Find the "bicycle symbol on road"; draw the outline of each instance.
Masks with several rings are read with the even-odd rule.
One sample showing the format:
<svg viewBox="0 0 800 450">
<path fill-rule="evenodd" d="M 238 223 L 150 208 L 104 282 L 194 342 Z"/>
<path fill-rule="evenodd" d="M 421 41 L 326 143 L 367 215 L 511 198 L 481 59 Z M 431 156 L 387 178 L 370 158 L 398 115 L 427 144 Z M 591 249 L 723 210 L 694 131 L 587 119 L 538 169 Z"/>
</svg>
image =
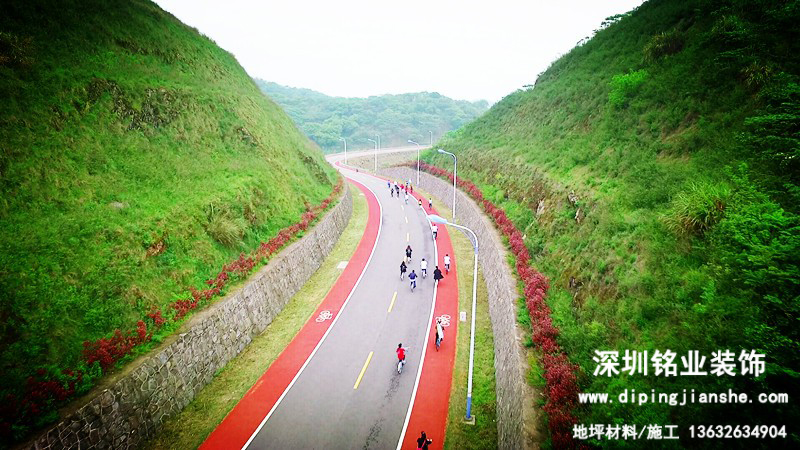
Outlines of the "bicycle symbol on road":
<svg viewBox="0 0 800 450">
<path fill-rule="evenodd" d="M 436 321 L 441 320 L 442 327 L 448 327 L 450 324 L 451 315 L 444 314 L 440 316 L 438 316 L 434 319 L 438 320 Z"/>
<path fill-rule="evenodd" d="M 332 318 L 333 314 L 328 310 L 323 310 L 315 320 L 319 323 L 323 322 Z"/>
</svg>

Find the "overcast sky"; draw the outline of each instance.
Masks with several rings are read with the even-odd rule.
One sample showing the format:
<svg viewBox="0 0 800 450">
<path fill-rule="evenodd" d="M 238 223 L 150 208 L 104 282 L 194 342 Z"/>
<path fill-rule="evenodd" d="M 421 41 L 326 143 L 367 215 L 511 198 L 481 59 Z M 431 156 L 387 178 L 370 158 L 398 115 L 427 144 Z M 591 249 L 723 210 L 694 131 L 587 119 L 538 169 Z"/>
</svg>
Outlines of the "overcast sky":
<svg viewBox="0 0 800 450">
<path fill-rule="evenodd" d="M 641 4 L 643 0 L 483 0 L 475 1 L 425 0 L 386 1 L 378 0 L 271 0 L 261 1 L 229 0 L 154 0 L 163 8 L 207 36 L 234 55 L 251 76 L 289 86 L 313 89 L 334 96 L 356 97 L 424 91 L 437 92 L 456 99 L 496 101 L 524 85 L 533 83 L 538 73 L 598 27 L 605 17 L 628 11 Z"/>
</svg>

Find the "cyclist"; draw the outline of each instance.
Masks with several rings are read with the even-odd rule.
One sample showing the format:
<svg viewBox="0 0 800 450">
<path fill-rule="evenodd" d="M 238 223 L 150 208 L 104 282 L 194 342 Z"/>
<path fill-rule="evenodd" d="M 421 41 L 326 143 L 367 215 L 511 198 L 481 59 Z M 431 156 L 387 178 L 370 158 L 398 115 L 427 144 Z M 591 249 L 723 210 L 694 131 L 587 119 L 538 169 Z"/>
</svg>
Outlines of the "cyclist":
<svg viewBox="0 0 800 450">
<path fill-rule="evenodd" d="M 418 205 L 421 210 L 422 208 L 422 200 L 420 199 L 418 199 Z"/>
<path fill-rule="evenodd" d="M 446 271 L 446 273 L 449 273 L 449 270 L 451 261 L 448 253 L 444 257 L 444 263 Z"/>
<path fill-rule="evenodd" d="M 440 317 L 438 320 L 437 318 L 435 342 L 437 351 L 444 337 L 444 333 Z"/>
<path fill-rule="evenodd" d="M 416 286 L 416 280 L 417 276 L 414 270 L 412 269 L 411 273 L 409 275 L 410 284 L 412 293 Z"/>
<path fill-rule="evenodd" d="M 404 260 L 402 260 L 400 266 L 400 279 L 403 280 L 405 272 L 407 271 L 407 267 Z"/>
<path fill-rule="evenodd" d="M 444 278 L 444 277 L 441 271 L 437 265 L 434 271 L 434 280 L 437 282 Z"/>
<path fill-rule="evenodd" d="M 407 262 L 410 263 L 411 260 L 412 250 L 410 246 L 409 244 L 405 250 L 405 253 L 407 258 Z"/>
<path fill-rule="evenodd" d="M 432 232 L 434 240 L 438 239 L 437 238 L 438 230 L 438 226 L 435 224 L 433 224 L 432 227 Z"/>
<path fill-rule="evenodd" d="M 423 257 L 420 264 L 421 266 L 421 274 L 424 279 L 427 275 L 427 269 L 428 263 Z"/>
<path fill-rule="evenodd" d="M 396 352 L 398 359 L 398 373 L 401 373 L 403 367 L 405 363 L 406 354 L 406 348 L 403 347 L 401 342 L 400 344 L 399 342 Z"/>
</svg>

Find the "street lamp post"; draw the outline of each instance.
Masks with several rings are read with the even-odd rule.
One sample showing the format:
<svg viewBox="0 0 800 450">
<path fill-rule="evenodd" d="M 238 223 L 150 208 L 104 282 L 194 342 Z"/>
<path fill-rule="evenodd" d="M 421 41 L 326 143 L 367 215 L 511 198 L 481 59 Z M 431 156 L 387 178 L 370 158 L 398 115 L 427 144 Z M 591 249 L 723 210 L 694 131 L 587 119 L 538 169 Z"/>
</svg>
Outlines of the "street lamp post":
<svg viewBox="0 0 800 450">
<path fill-rule="evenodd" d="M 475 321 L 477 286 L 478 249 L 479 250 L 477 235 L 472 230 L 466 227 L 449 222 L 445 219 L 437 215 L 428 215 L 428 219 L 432 222 L 452 226 L 470 233 L 472 236 L 471 242 L 474 249 L 473 286 L 470 340 L 470 350 L 468 374 L 467 396 L 466 405 L 466 415 L 465 420 L 470 421 L 474 420 L 471 414 L 472 387 L 474 360 L 475 325 Z"/>
<path fill-rule="evenodd" d="M 432 147 L 433 140 L 432 139 L 432 131 L 429 131 L 430 135 L 430 146 Z"/>
<path fill-rule="evenodd" d="M 453 189 L 453 204 L 452 211 L 453 221 L 455 221 L 456 215 L 456 189 L 457 167 L 457 159 L 455 154 L 446 151 L 442 149 L 438 149 L 438 153 L 447 154 L 453 157 L 454 161 L 454 166 Z"/>
<path fill-rule="evenodd" d="M 379 149 L 383 148 L 381 146 L 381 142 L 380 135 L 375 135 L 377 136 L 378 148 Z"/>
<path fill-rule="evenodd" d="M 338 139 L 344 142 L 344 159 L 346 165 L 347 163 L 347 147 L 346 138 L 341 137 Z"/>
<path fill-rule="evenodd" d="M 416 144 L 417 148 L 417 179 L 416 183 L 418 187 L 420 183 L 419 179 L 420 177 L 420 144 L 412 140 L 408 140 L 408 143 Z"/>
<path fill-rule="evenodd" d="M 377 154 L 378 144 L 376 140 L 370 139 L 368 138 L 367 140 L 372 142 L 375 144 L 374 163 L 374 171 L 377 175 Z"/>
</svg>

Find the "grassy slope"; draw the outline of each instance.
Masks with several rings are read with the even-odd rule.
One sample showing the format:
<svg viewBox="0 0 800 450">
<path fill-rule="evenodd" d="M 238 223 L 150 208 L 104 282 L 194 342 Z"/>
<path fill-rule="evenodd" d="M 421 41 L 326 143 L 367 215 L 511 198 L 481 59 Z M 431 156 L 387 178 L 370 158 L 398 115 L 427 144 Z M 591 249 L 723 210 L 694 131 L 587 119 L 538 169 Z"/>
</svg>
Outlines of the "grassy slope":
<svg viewBox="0 0 800 450">
<path fill-rule="evenodd" d="M 758 33 L 759 13 L 731 2 L 688 2 L 652 0 L 557 61 L 541 75 L 534 89 L 512 93 L 486 114 L 439 143 L 459 154 L 459 174 L 478 183 L 486 196 L 501 205 L 524 233 L 536 266 L 552 279 L 549 301 L 567 353 L 584 369 L 583 386 L 586 391 L 619 393 L 622 388 L 673 390 L 688 388 L 717 392 L 732 386 L 750 392 L 796 390 L 797 344 L 783 318 L 774 316 L 763 302 L 765 291 L 781 298 L 787 314 L 797 314 L 797 256 L 786 251 L 797 245 L 797 195 L 780 193 L 797 181 L 786 168 L 757 157 L 737 137 L 746 130 L 745 119 L 769 105 L 767 90 L 773 85 L 789 90 L 797 78 L 796 43 L 789 28 L 771 23 L 781 33 Z M 593 350 L 674 350 L 680 353 L 696 349 L 711 357 L 711 351 L 727 347 L 766 350 L 774 377 L 759 383 L 726 377 L 681 377 L 671 380 L 649 376 L 594 378 Z M 713 417 L 715 423 L 788 423 L 785 414 L 798 415 L 796 406 L 757 409 L 756 405 L 737 414 L 722 408 L 691 406 L 681 407 L 616 405 L 581 409 L 585 423 L 700 423 Z M 706 231 L 677 234 L 667 224 L 679 211 L 680 198 L 699 192 L 720 201 L 724 211 Z M 767 247 L 781 232 L 788 243 L 784 249 L 726 246 L 729 241 L 747 241 L 758 233 L 741 238 L 735 224 L 751 224 L 767 217 L 746 213 L 753 204 L 787 220 L 779 231 L 765 229 Z M 727 33 L 720 21 L 733 15 L 753 21 L 744 28 L 762 39 L 747 50 L 730 52 L 738 44 L 722 43 Z M 660 32 L 675 33 L 684 43 L 682 50 L 654 61 L 645 60 L 643 49 Z M 648 71 L 644 83 L 626 92 L 618 107 L 609 101 L 613 77 L 641 69 Z M 765 281 L 737 278 L 735 271 L 751 265 L 759 269 L 765 259 L 764 273 L 778 266 L 783 273 L 775 276 L 782 291 Z M 747 63 L 769 67 L 775 76 L 761 90 L 747 79 Z M 727 165 L 736 169 L 740 161 L 749 163 L 749 181 L 722 169 Z M 427 159 L 441 167 L 452 168 L 452 160 L 428 153 Z M 796 9 L 762 1 L 765 6 L 796 16 Z M 783 337 L 758 332 L 763 324 L 783 331 Z M 566 199 L 572 189 L 580 197 L 576 206 Z M 539 200 L 544 200 L 544 214 L 535 216 Z M 583 218 L 578 224 L 574 219 L 578 208 Z M 573 276 L 580 288 L 569 287 Z M 501 173 L 487 167 L 505 167 Z M 735 4 L 723 10 L 722 3 Z"/>
<path fill-rule="evenodd" d="M 3 386 L 15 386 L 34 366 L 73 364 L 80 354 L 82 340 L 102 338 L 115 328 L 129 329 L 153 307 L 162 307 L 217 272 L 221 266 L 300 217 L 304 202 L 317 203 L 330 193 L 333 174 L 319 153 L 275 103 L 264 97 L 232 56 L 147 0 L 122 1 L 14 2 L 0 6 L 0 141 L 0 285 L 4 300 L 0 303 Z"/>
</svg>

